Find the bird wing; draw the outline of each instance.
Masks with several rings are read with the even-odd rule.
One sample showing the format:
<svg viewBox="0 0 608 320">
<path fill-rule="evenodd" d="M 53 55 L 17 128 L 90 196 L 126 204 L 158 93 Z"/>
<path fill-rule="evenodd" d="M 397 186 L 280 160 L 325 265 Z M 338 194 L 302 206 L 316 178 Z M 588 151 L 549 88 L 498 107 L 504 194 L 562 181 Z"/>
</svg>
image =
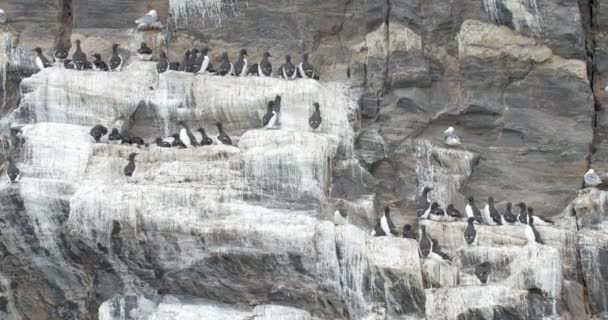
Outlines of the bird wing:
<svg viewBox="0 0 608 320">
<path fill-rule="evenodd" d="M 157 20 L 151 15 L 146 14 L 146 15 L 143 16 L 135 21 L 135 23 L 148 25 L 155 22 Z"/>
</svg>

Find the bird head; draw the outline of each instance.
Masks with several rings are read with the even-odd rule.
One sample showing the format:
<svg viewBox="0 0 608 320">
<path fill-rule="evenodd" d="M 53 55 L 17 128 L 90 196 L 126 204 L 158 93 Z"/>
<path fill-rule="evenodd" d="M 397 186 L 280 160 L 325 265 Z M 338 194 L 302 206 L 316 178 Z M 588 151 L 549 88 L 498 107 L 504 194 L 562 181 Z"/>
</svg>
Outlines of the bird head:
<svg viewBox="0 0 608 320">
<path fill-rule="evenodd" d="M 429 187 L 424 187 L 423 192 L 425 194 L 433 190 L 433 188 Z"/>
<path fill-rule="evenodd" d="M 317 110 L 318 111 L 320 107 L 319 103 L 318 102 L 314 102 L 313 104 L 315 108 L 315 110 Z"/>
<path fill-rule="evenodd" d="M 95 53 L 94 55 L 93 53 L 93 57 L 97 58 L 95 59 L 97 60 L 101 60 L 101 55 L 97 53 Z"/>
<path fill-rule="evenodd" d="M 528 207 L 527 210 L 529 215 L 533 215 L 533 211 L 534 212 L 532 207 Z"/>
<path fill-rule="evenodd" d="M 308 61 L 309 55 L 308 53 L 304 53 L 303 56 L 303 61 Z"/>
<path fill-rule="evenodd" d="M 34 48 L 32 51 L 34 51 L 40 54 L 42 53 L 42 49 L 39 47 Z"/>
<path fill-rule="evenodd" d="M 450 126 L 450 127 L 443 132 L 446 134 L 450 134 L 454 132 L 454 128 Z"/>
<path fill-rule="evenodd" d="M 473 203 L 474 201 L 474 197 L 473 196 L 469 196 L 467 199 L 469 203 Z"/>
<path fill-rule="evenodd" d="M 469 217 L 467 221 L 468 221 L 469 224 L 473 224 L 475 220 L 475 218 L 473 217 Z"/>
<path fill-rule="evenodd" d="M 525 203 L 521 202 L 519 203 L 517 203 L 516 206 L 522 208 L 522 209 L 525 208 Z"/>
<path fill-rule="evenodd" d="M 147 48 L 147 44 L 145 42 L 141 42 L 140 47 L 140 48 L 145 49 L 143 48 Z"/>
<path fill-rule="evenodd" d="M 112 133 L 115 134 L 113 133 L 118 133 L 118 129 L 117 128 L 113 128 L 111 133 Z"/>
<path fill-rule="evenodd" d="M 177 133 L 175 133 L 170 136 L 176 140 L 179 140 L 179 134 Z"/>
<path fill-rule="evenodd" d="M 116 43 L 112 45 L 112 49 L 115 51 L 118 49 L 119 45 L 120 44 L 116 44 Z"/>
<path fill-rule="evenodd" d="M 219 131 L 220 130 L 222 129 L 222 123 L 220 122 L 216 122 L 216 124 L 215 124 Z"/>
<path fill-rule="evenodd" d="M 191 55 L 197 56 L 200 51 L 199 50 L 195 48 L 195 50 L 194 48 L 191 52 Z"/>
<path fill-rule="evenodd" d="M 274 107 L 274 100 L 273 102 L 272 100 L 268 102 L 267 107 L 268 111 L 272 111 Z"/>
<path fill-rule="evenodd" d="M 492 197 L 488 197 L 488 204 L 494 204 L 494 198 Z"/>
<path fill-rule="evenodd" d="M 427 232 L 426 231 L 426 226 L 425 225 L 421 225 L 420 228 L 423 233 Z"/>
<path fill-rule="evenodd" d="M 387 215 L 390 213 L 390 208 L 387 206 L 385 206 L 384 209 L 384 214 Z"/>
<path fill-rule="evenodd" d="M 227 52 L 223 52 L 221 56 L 221 57 L 223 60 L 227 60 L 228 58 L 228 54 Z"/>
<path fill-rule="evenodd" d="M 270 53 L 269 52 L 265 52 L 263 55 L 263 57 L 267 59 L 267 58 L 272 57 Z"/>
<path fill-rule="evenodd" d="M 240 51 L 240 55 L 244 56 L 248 56 L 247 50 L 245 49 L 241 49 Z"/>
<path fill-rule="evenodd" d="M 291 56 L 289 55 L 287 55 L 286 54 L 285 59 L 287 63 L 291 63 Z"/>
<path fill-rule="evenodd" d="M 158 136 L 155 140 L 155 143 L 161 143 L 163 140 L 159 137 Z"/>
<path fill-rule="evenodd" d="M 129 155 L 129 159 L 131 160 L 135 160 L 133 159 L 139 154 L 137 153 L 132 153 Z"/>
<path fill-rule="evenodd" d="M 453 204 L 449 204 L 447 207 L 447 210 L 453 210 L 454 209 L 454 205 Z"/>
<path fill-rule="evenodd" d="M 278 94 L 275 98 L 275 102 L 280 103 L 282 99 L 283 98 L 279 95 Z"/>
<path fill-rule="evenodd" d="M 433 202 L 431 205 L 431 210 L 434 210 L 438 208 L 439 206 L 440 205 L 436 202 Z"/>
<path fill-rule="evenodd" d="M 507 202 L 506 205 L 507 210 L 509 210 L 510 211 L 512 207 L 512 203 L 511 202 Z"/>
<path fill-rule="evenodd" d="M 80 40 L 76 40 L 75 42 L 78 48 L 80 46 L 81 42 Z"/>
<path fill-rule="evenodd" d="M 209 51 L 209 49 L 207 48 L 203 48 L 201 52 L 202 55 L 207 55 Z"/>
<path fill-rule="evenodd" d="M 205 135 L 205 131 L 204 128 L 200 127 L 202 128 L 198 128 L 197 131 L 204 135 Z"/>
<path fill-rule="evenodd" d="M 157 11 L 153 9 L 149 11 L 148 15 L 150 15 L 157 19 L 158 17 Z"/>
<path fill-rule="evenodd" d="M 403 230 L 406 231 L 410 231 L 412 228 L 412 226 L 408 224 L 405 224 Z"/>
<path fill-rule="evenodd" d="M 161 58 L 167 59 L 166 58 L 166 53 L 165 52 L 161 50 L 160 54 Z"/>
<path fill-rule="evenodd" d="M 186 123 L 182 120 L 180 120 L 179 122 L 178 120 L 178 125 L 183 126 L 181 127 L 187 128 L 187 127 Z"/>
<path fill-rule="evenodd" d="M 595 173 L 595 170 L 591 168 L 590 168 L 587 173 L 591 174 Z"/>
</svg>

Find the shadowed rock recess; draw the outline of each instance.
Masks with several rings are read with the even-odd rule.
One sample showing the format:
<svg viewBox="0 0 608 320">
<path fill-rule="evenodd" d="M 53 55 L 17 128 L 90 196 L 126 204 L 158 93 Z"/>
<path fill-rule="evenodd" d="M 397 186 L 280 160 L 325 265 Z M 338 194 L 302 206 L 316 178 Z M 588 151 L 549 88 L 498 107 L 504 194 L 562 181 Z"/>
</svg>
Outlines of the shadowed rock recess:
<svg viewBox="0 0 608 320">
<path fill-rule="evenodd" d="M 161 320 L 218 319 L 234 320 L 407 319 L 451 320 L 480 319 L 608 319 L 608 191 L 582 188 L 582 175 L 591 167 L 608 173 L 608 0 L 328 0 L 324 1 L 230 0 L 0 0 L 9 20 L 0 30 L 0 320 Z M 289 53 L 298 64 L 302 53 L 308 52 L 321 80 L 219 77 L 176 72 L 156 73 L 155 62 L 137 61 L 136 51 L 143 40 L 154 50 L 154 61 L 163 48 L 171 61 L 181 61 L 185 49 L 209 47 L 214 65 L 226 50 L 234 62 L 240 48 L 247 48 L 251 64 L 269 50 L 275 71 Z M 477 226 L 478 244 L 468 247 L 463 238 L 464 222 L 417 221 L 414 199 L 426 185 L 434 188 L 429 197 L 444 207 L 451 203 L 464 214 L 465 198 L 473 194 L 482 208 L 488 196 L 494 196 L 499 212 L 509 203 L 526 202 L 538 214 L 554 218 L 555 226 L 536 226 L 545 244 L 528 245 L 523 226 Z M 177 132 L 179 120 L 216 136 L 215 123 L 221 121 L 235 144 L 189 149 L 142 147 L 93 142 L 88 132 L 96 123 L 141 137 L 147 142 Z M 59 41 L 72 49 L 78 39 L 88 56 L 99 52 L 107 62 L 114 42 L 127 62 L 122 72 L 71 71 L 58 67 L 36 70 L 33 47 L 41 47 L 48 58 Z M 392 218 L 400 232 L 404 224 L 423 225 L 450 260 L 420 258 L 416 241 L 399 237 L 371 237 L 370 232 L 385 205 L 391 207 Z M 268 102 L 282 95 L 280 130 L 260 129 Z M 136 31 L 133 21 L 155 8 L 164 27 L 160 30 Z M 9 154 L 23 172 L 21 182 L 11 185 L 5 173 Z M 443 130 L 452 125 L 464 144 L 450 149 L 443 142 Z M 320 103 L 323 122 L 317 130 L 311 130 L 306 120 L 313 112 L 313 102 Z M 122 172 L 131 152 L 138 152 L 134 176 L 127 180 Z M 332 217 L 337 207 L 348 211 L 350 224 L 335 226 Z M 491 270 L 485 284 L 475 274 L 482 263 Z"/>
</svg>

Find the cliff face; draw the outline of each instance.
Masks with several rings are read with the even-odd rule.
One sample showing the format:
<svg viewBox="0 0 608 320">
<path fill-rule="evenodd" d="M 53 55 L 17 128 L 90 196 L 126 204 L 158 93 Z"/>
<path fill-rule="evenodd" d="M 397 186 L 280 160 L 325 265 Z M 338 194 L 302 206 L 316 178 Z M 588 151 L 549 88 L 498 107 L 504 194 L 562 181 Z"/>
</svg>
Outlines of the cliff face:
<svg viewBox="0 0 608 320">
<path fill-rule="evenodd" d="M 231 0 L 53 0 L 0 0 L 9 22 L 0 27 L 0 159 L 12 154 L 24 176 L 18 184 L 9 184 L 5 174 L 0 180 L 0 319 L 167 319 L 577 319 L 608 318 L 608 193 L 582 188 L 582 176 L 590 167 L 607 172 L 608 96 L 605 90 L 608 71 L 606 1 L 500 0 L 342 0 L 321 1 Z M 416 223 L 414 196 L 429 184 L 435 188 L 429 197 L 445 206 L 453 202 L 462 212 L 465 196 L 474 195 L 480 205 L 493 195 L 501 211 L 506 202 L 526 201 L 539 215 L 552 216 L 557 225 L 538 228 L 546 244 L 527 246 L 523 226 L 478 227 L 479 245 L 467 247 L 462 236 L 466 223 L 421 221 L 452 261 L 419 258 L 416 241 L 392 237 L 372 237 L 368 234 L 385 205 L 391 206 L 394 224 Z M 154 62 L 138 62 L 134 53 L 143 40 L 158 54 L 161 48 L 176 62 L 187 48 L 210 47 L 215 64 L 224 50 L 234 58 L 240 48 L 248 48 L 250 62 L 257 62 L 264 51 L 270 51 L 275 70 L 289 53 L 299 62 L 301 53 L 309 52 L 322 81 L 260 78 L 223 78 L 172 72 L 157 74 Z M 213 123 L 221 120 L 236 145 L 181 150 L 92 143 L 88 132 L 94 124 L 116 127 L 148 141 L 178 131 L 177 120 L 184 120 L 193 128 L 204 127 L 214 136 Z M 119 43 L 127 67 L 120 73 L 78 72 L 55 67 L 36 72 L 31 48 L 42 47 L 48 57 L 57 42 L 70 46 L 79 38 L 87 55 L 98 52 L 108 61 L 112 43 Z M 281 130 L 260 130 L 267 101 L 282 95 Z M 154 7 L 166 27 L 159 31 L 135 31 L 133 21 Z M 453 125 L 464 143 L 464 148 L 444 148 L 442 131 Z M 313 133 L 306 121 L 315 102 L 320 103 L 324 123 Z M 121 173 L 131 152 L 138 152 L 136 173 L 128 180 Z M 335 207 L 347 208 L 351 225 L 335 226 L 332 221 Z M 482 285 L 473 272 L 482 262 L 491 263 L 489 283 Z"/>
</svg>

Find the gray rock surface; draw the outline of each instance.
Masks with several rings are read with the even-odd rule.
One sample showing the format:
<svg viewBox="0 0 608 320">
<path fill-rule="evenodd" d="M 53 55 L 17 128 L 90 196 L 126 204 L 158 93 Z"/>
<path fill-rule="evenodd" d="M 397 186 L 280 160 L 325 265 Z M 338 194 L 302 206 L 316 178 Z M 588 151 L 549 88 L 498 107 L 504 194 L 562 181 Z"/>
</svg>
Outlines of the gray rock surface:
<svg viewBox="0 0 608 320">
<path fill-rule="evenodd" d="M 413 1 L 333 0 L 327 1 L 219 0 L 60 0 L 54 1 L 0 0 L 9 20 L 0 29 L 0 160 L 13 155 L 24 176 L 19 184 L 7 184 L 4 162 L 0 167 L 0 319 L 167 319 L 602 319 L 608 317 L 608 251 L 606 192 L 582 187 L 582 176 L 589 166 L 608 173 L 607 60 L 607 1 L 497 0 Z M 235 60 L 238 49 L 247 48 L 250 62 L 257 62 L 264 51 L 270 51 L 275 71 L 289 53 L 297 64 L 307 51 L 322 80 L 239 79 L 198 76 L 175 72 L 156 74 L 154 62 L 136 62 L 135 51 L 143 40 L 158 54 L 162 48 L 172 61 L 180 61 L 185 49 L 209 47 L 214 64 L 224 50 Z M 417 222 L 413 200 L 428 185 L 435 187 L 429 196 L 444 207 L 451 203 L 464 213 L 464 198 L 474 194 L 482 208 L 488 196 L 494 196 L 500 211 L 507 202 L 525 201 L 539 214 L 555 217 L 556 226 L 538 226 L 545 245 L 528 245 L 521 226 L 478 227 L 479 245 L 471 247 L 463 243 L 464 222 Z M 214 122 L 222 121 L 236 145 L 181 150 L 92 143 L 88 130 L 97 123 L 150 140 L 176 132 L 178 119 L 215 135 Z M 37 71 L 31 49 L 40 46 L 49 57 L 58 41 L 70 47 L 79 39 L 87 54 L 99 53 L 109 61 L 111 44 L 118 43 L 127 67 L 120 73 L 77 72 L 55 68 Z M 419 258 L 415 241 L 399 238 L 373 238 L 368 234 L 385 206 L 390 206 L 392 218 L 400 231 L 404 224 L 424 224 L 451 261 Z M 267 101 L 282 94 L 281 130 L 259 130 Z M 154 8 L 165 28 L 138 32 L 133 21 Z M 324 122 L 315 133 L 305 123 L 314 102 L 320 102 Z M 453 125 L 464 145 L 453 149 L 443 144 L 443 130 Z M 138 152 L 136 173 L 128 181 L 121 173 L 130 152 Z M 475 265 L 490 262 L 492 271 L 485 286 L 474 275 Z M 337 207 L 348 210 L 350 225 L 335 227 L 331 221 Z"/>
</svg>

